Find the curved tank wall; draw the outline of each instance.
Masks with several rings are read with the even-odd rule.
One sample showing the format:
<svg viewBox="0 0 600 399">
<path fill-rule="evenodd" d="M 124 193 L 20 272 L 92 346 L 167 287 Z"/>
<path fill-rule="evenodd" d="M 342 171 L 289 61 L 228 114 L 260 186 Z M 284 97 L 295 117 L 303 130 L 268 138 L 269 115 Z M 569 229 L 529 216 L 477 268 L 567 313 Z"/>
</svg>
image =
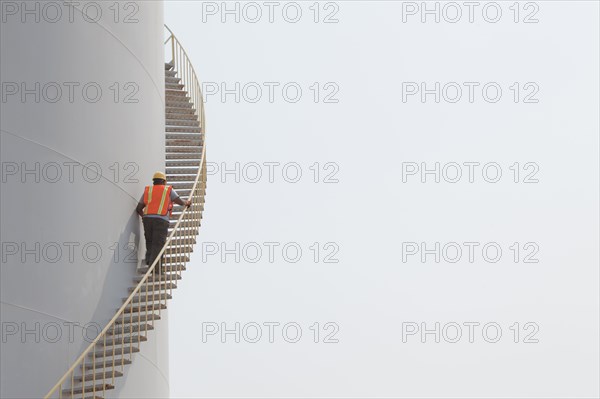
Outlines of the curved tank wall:
<svg viewBox="0 0 600 399">
<path fill-rule="evenodd" d="M 0 271 L 0 305 L 2 329 L 0 397 L 31 398 L 45 395 L 116 311 L 133 283 L 137 258 L 143 251 L 143 228 L 133 208 L 154 171 L 164 169 L 164 84 L 163 1 L 115 2 L 23 2 L 2 0 L 0 75 L 2 90 L 0 118 L 2 177 L 1 225 L 2 263 Z M 124 375 L 117 382 L 117 389 L 109 394 L 115 397 L 168 397 L 168 333 L 164 317 Z"/>
</svg>

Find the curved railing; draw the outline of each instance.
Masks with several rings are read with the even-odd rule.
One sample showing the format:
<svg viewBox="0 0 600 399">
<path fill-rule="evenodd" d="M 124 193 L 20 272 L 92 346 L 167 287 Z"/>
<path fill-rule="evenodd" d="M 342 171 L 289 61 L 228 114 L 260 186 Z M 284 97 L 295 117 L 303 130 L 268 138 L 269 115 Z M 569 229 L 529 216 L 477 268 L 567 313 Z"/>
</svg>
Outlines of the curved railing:
<svg viewBox="0 0 600 399">
<path fill-rule="evenodd" d="M 185 51 L 170 29 L 165 25 L 169 35 L 164 44 L 170 47 L 172 59 L 168 64 L 176 71 L 194 106 L 198 107 L 195 111 L 201 130 L 201 155 L 195 179 L 189 197 L 192 202 L 191 207 L 176 207 L 181 213 L 166 242 L 156 259 L 148 268 L 123 304 L 98 335 L 75 361 L 63 376 L 44 398 L 85 398 L 105 394 L 107 389 L 114 389 L 115 379 L 123 375 L 125 365 L 131 364 L 134 353 L 139 352 L 141 343 L 146 340 L 147 332 L 154 329 L 154 321 L 160 319 L 161 310 L 166 309 L 166 301 L 171 298 L 174 281 L 179 280 L 191 253 L 200 224 L 203 212 L 206 183 L 205 132 L 204 102 L 200 84 L 193 67 Z M 169 274 L 159 274 L 160 267 Z"/>
</svg>

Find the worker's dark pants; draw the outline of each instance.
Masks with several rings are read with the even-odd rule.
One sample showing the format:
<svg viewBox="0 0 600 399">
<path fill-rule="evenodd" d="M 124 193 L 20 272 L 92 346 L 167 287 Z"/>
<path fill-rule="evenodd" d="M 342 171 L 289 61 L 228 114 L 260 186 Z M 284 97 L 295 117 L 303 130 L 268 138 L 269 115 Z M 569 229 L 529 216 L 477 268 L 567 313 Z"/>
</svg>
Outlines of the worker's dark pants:
<svg viewBox="0 0 600 399">
<path fill-rule="evenodd" d="M 146 245 L 146 253 L 145 262 L 148 266 L 152 264 L 160 252 L 166 241 L 168 233 L 169 222 L 159 218 L 144 217 L 143 220 L 144 229 Z M 160 273 L 163 271 L 157 267 L 156 271 Z"/>
</svg>

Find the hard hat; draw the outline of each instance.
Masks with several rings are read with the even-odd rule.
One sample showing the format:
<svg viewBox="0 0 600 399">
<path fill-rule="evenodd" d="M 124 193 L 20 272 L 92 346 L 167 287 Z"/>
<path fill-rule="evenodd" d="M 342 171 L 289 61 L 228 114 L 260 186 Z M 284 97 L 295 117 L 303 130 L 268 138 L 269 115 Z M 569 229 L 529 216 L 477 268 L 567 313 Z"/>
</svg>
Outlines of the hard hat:
<svg viewBox="0 0 600 399">
<path fill-rule="evenodd" d="M 163 172 L 157 171 L 153 176 L 153 180 L 156 179 L 161 179 L 166 181 L 166 176 Z"/>
</svg>

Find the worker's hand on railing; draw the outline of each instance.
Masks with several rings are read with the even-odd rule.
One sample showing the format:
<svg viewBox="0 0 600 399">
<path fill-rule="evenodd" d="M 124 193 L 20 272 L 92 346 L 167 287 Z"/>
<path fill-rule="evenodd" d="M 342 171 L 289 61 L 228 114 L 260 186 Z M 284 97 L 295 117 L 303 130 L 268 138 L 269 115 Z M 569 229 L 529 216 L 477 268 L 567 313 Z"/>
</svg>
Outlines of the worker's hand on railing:
<svg viewBox="0 0 600 399">
<path fill-rule="evenodd" d="M 185 203 L 185 205 L 188 209 L 190 207 L 192 203 L 191 200 L 187 200 Z"/>
</svg>

